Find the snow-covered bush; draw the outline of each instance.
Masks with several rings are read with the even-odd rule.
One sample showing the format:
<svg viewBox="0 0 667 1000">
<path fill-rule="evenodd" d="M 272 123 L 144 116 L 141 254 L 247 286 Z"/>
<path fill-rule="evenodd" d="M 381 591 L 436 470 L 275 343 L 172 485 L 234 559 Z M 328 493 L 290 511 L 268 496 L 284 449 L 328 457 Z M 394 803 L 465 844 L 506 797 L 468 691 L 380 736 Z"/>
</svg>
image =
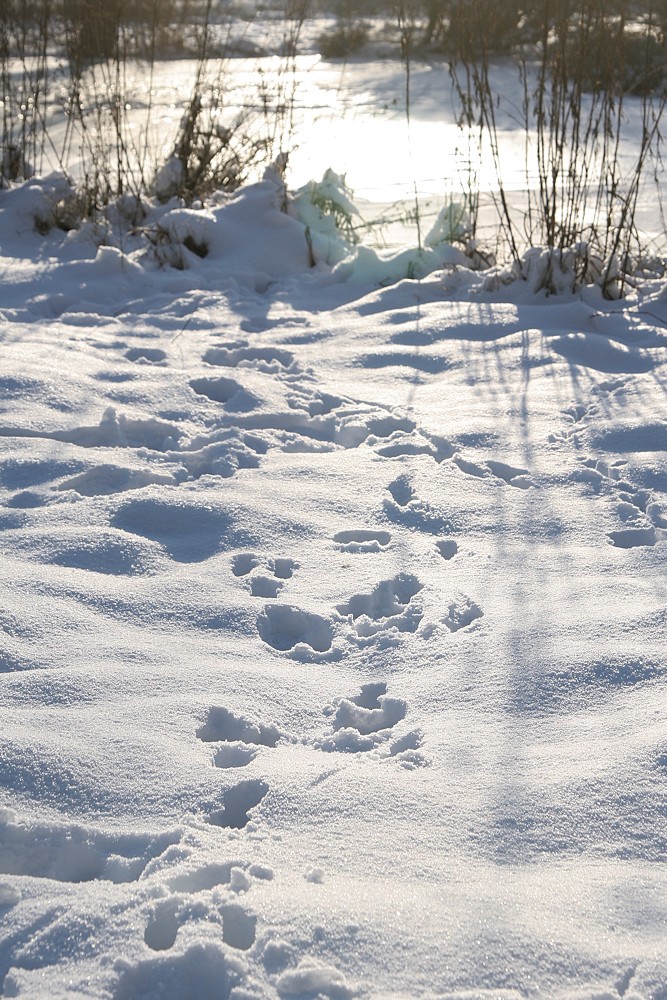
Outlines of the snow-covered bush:
<svg viewBox="0 0 667 1000">
<path fill-rule="evenodd" d="M 410 248 L 394 253 L 382 254 L 370 247 L 359 246 L 334 268 L 334 275 L 340 280 L 350 281 L 379 286 L 392 284 L 404 280 L 419 280 L 438 270 L 452 268 L 472 268 L 471 260 L 461 251 L 450 244 L 442 243 L 433 248 Z"/>
<path fill-rule="evenodd" d="M 294 56 L 304 14 L 291 7 L 282 23 L 286 56 L 278 85 L 270 91 L 260 71 L 240 101 L 237 93 L 230 101 L 230 79 L 224 59 L 225 33 L 219 30 L 214 4 L 202 3 L 193 8 L 189 0 L 139 0 L 131 6 L 116 0 L 101 4 L 96 0 L 3 0 L 0 11 L 0 188 L 56 167 L 76 172 L 81 219 L 91 217 L 120 196 L 156 194 L 164 203 L 176 195 L 188 203 L 214 191 L 235 191 L 253 170 L 273 160 L 290 134 L 294 77 Z M 130 83 L 138 76 L 153 79 L 166 26 L 180 18 L 189 24 L 186 46 L 192 57 L 192 90 L 176 139 L 156 155 L 154 148 L 154 107 L 149 97 L 142 121 Z M 129 65 L 138 64 L 143 73 L 128 72 Z M 168 158 L 159 169 L 155 161 L 160 154 Z M 67 217 L 65 226 L 70 229 L 76 220 Z M 66 128 L 59 124 L 64 111 Z"/>
<path fill-rule="evenodd" d="M 544 248 L 531 248 L 510 264 L 494 268 L 486 277 L 482 287 L 486 291 L 492 291 L 519 280 L 525 281 L 532 293 L 561 294 L 571 293 L 586 285 L 598 285 L 608 299 L 617 299 L 622 295 L 622 283 L 630 278 L 630 264 L 622 269 L 615 257 L 606 261 L 589 245 L 583 242 L 576 246 L 564 249 Z"/>
<path fill-rule="evenodd" d="M 241 186 L 253 166 L 267 160 L 270 146 L 267 138 L 252 119 L 252 115 L 241 113 L 228 124 L 223 124 L 220 116 L 221 108 L 220 104 L 224 86 L 222 80 L 210 85 L 199 84 L 182 118 L 172 153 L 157 172 L 153 184 L 154 194 L 163 202 L 177 195 L 189 202 L 198 197 L 217 191 L 235 191 Z"/>
<path fill-rule="evenodd" d="M 359 214 L 352 200 L 352 193 L 345 183 L 345 177 L 328 168 L 320 182 L 311 181 L 294 193 L 289 200 L 288 211 L 306 227 L 306 236 L 314 263 L 337 264 L 348 256 L 358 241 L 355 229 L 355 222 L 359 221 Z"/>
<path fill-rule="evenodd" d="M 472 231 L 471 219 L 465 202 L 449 201 L 440 211 L 432 227 L 425 237 L 425 244 L 429 247 L 435 247 L 442 243 L 453 243 L 464 242 L 470 238 Z"/>
<path fill-rule="evenodd" d="M 635 220 L 638 194 L 646 178 L 658 173 L 662 118 L 666 102 L 664 87 L 655 92 L 655 69 L 651 54 L 661 31 L 652 7 L 639 21 L 630 0 L 592 0 L 584 5 L 534 3 L 530 5 L 531 43 L 524 52 L 516 52 L 516 67 L 523 94 L 520 113 L 524 135 L 527 199 L 518 203 L 505 186 L 500 137 L 505 117 L 516 123 L 517 103 L 498 91 L 488 48 L 474 32 L 475 12 L 483 11 L 487 0 L 464 0 L 471 17 L 449 64 L 460 102 L 460 125 L 470 143 L 477 137 L 479 157 L 493 164 L 499 193 L 496 200 L 500 235 L 521 274 L 527 270 L 537 286 L 559 290 L 563 280 L 571 284 L 589 280 L 593 260 L 605 261 L 599 282 L 606 297 L 619 295 L 630 272 L 626 264 L 641 251 Z M 627 72 L 638 47 L 643 47 L 646 71 L 641 99 L 633 106 L 631 119 L 626 113 Z M 622 163 L 619 153 L 621 135 L 629 125 L 637 134 L 635 163 Z M 526 244 L 546 249 L 525 259 Z M 584 244 L 588 247 L 582 255 L 577 248 Z M 631 33 L 626 26 L 633 21 L 635 28 Z"/>
<path fill-rule="evenodd" d="M 204 210 L 196 210 L 184 208 L 178 208 L 165 213 L 156 225 L 144 228 L 144 232 L 152 248 L 154 258 L 160 266 L 171 266 L 183 271 L 187 266 L 188 260 L 186 250 L 200 258 L 207 257 L 212 229 L 216 224 L 215 216 Z"/>
<path fill-rule="evenodd" d="M 46 176 L 29 180 L 12 188 L 7 194 L 18 217 L 22 219 L 25 226 L 31 228 L 44 235 L 56 227 L 64 229 L 69 228 L 63 220 L 67 218 L 67 207 L 77 195 L 69 178 L 63 172 L 54 172 Z"/>
</svg>

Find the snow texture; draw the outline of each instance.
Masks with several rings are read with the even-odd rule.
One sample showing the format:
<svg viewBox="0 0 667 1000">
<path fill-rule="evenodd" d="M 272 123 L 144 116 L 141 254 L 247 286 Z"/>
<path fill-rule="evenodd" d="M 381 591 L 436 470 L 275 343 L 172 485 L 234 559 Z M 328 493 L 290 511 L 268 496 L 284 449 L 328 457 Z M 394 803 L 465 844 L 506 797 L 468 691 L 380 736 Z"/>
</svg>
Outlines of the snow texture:
<svg viewBox="0 0 667 1000">
<path fill-rule="evenodd" d="M 547 297 L 523 279 L 487 282 L 436 238 L 428 269 L 352 249 L 338 261 L 311 260 L 304 222 L 281 211 L 279 183 L 267 179 L 204 211 L 156 206 L 156 219 L 181 258 L 159 262 L 142 242 L 98 246 L 94 234 L 35 233 L 66 182 L 56 176 L 0 192 L 2 358 L 0 378 L 0 994 L 37 1000 L 92 997 L 110 1000 L 538 1000 L 659 1000 L 667 995 L 667 829 L 666 605 L 667 477 L 667 286 L 647 278 L 624 300 L 604 302 L 597 287 Z"/>
</svg>

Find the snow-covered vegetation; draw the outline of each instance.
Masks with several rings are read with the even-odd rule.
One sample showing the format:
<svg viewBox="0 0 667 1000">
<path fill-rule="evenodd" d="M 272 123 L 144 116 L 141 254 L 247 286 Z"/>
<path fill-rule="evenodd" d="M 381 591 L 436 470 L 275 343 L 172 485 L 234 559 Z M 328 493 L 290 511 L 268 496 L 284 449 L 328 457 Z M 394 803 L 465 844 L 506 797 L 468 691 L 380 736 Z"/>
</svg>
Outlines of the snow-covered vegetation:
<svg viewBox="0 0 667 1000">
<path fill-rule="evenodd" d="M 667 994 L 665 622 L 667 515 L 667 299 L 658 186 L 619 136 L 614 191 L 637 179 L 624 220 L 562 233 L 539 171 L 514 188 L 503 169 L 509 132 L 532 143 L 540 128 L 506 114 L 527 92 L 508 61 L 481 60 L 470 102 L 500 94 L 486 140 L 448 109 L 468 156 L 490 171 L 478 186 L 443 177 L 443 198 L 428 213 L 416 162 L 400 211 L 411 243 L 382 250 L 339 158 L 371 156 L 370 146 L 342 147 L 331 123 L 331 169 L 295 181 L 307 130 L 297 88 L 305 76 L 298 47 L 366 16 L 369 42 L 403 46 L 403 60 L 351 67 L 354 95 L 391 130 L 393 89 L 406 147 L 443 116 L 442 67 L 416 61 L 420 51 L 451 48 L 458 4 L 412 6 L 389 33 L 381 7 L 307 19 L 299 5 L 244 22 L 241 4 L 223 28 L 212 5 L 189 5 L 191 60 L 166 61 L 183 8 L 170 5 L 153 54 L 137 53 L 152 76 L 143 108 L 99 106 L 99 133 L 90 117 L 50 105 L 58 47 L 16 53 L 4 34 L 5 164 L 0 210 L 0 996 L 42 1000 L 662 1000 Z M 64 39 L 79 50 L 88 83 L 131 63 L 117 58 L 118 24 Z M 257 94 L 258 51 L 209 72 L 216 46 L 266 47 L 279 31 L 285 57 L 262 82 L 266 103 L 241 112 L 240 90 Z M 624 97 L 618 126 L 641 138 L 654 94 Z M 8 102 L 32 65 L 40 82 L 30 113 L 15 117 Z M 137 5 L 127 45 L 158 39 L 149 4 Z M 596 183 L 594 149 L 586 185 L 565 177 L 552 196 L 588 198 Z M 168 116 L 167 87 L 198 68 Z M 526 44 L 531 21 L 511 22 L 508 36 Z M 55 26 L 87 9 L 80 1 L 53 14 Z M 633 234 L 633 247 L 600 243 L 609 233 Z M 554 229 L 530 228 L 541 203 Z M 292 95 L 276 117 L 269 97 Z M 23 120 L 25 145 L 6 140 Z"/>
</svg>

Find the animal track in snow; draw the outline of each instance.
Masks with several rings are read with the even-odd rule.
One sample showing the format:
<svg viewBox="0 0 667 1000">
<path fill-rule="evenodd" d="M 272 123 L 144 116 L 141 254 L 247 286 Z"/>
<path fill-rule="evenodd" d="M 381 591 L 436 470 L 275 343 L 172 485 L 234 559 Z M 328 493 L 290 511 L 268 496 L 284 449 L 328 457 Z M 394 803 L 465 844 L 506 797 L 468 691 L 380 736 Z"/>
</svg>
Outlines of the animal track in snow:
<svg viewBox="0 0 667 1000">
<path fill-rule="evenodd" d="M 371 354 L 360 357 L 357 363 L 364 368 L 375 369 L 390 367 L 406 367 L 409 371 L 409 378 L 414 378 L 415 370 L 427 374 L 440 374 L 452 368 L 452 362 L 447 357 L 406 352 L 393 351 L 384 353 Z"/>
<path fill-rule="evenodd" d="M 331 649 L 333 641 L 333 633 L 330 622 L 316 614 L 307 612 L 289 605 L 279 605 L 275 604 L 266 606 L 263 612 L 258 616 L 257 623 L 258 632 L 263 641 L 277 650 L 285 652 L 293 651 L 303 644 L 315 652 L 324 653 Z"/>
<path fill-rule="evenodd" d="M 613 546 L 621 548 L 630 548 L 639 546 L 650 547 L 654 546 L 659 539 L 659 534 L 653 526 L 644 528 L 630 528 L 612 531 L 607 534 Z"/>
<path fill-rule="evenodd" d="M 286 736 L 276 726 L 253 722 L 233 713 L 224 707 L 212 706 L 209 710 L 206 721 L 197 732 L 199 739 L 205 742 L 223 744 L 216 749 L 213 762 L 216 767 L 227 769 L 247 766 L 255 757 L 259 746 L 274 748 L 280 739 Z"/>
<path fill-rule="evenodd" d="M 239 367 L 250 367 L 265 372 L 288 371 L 294 368 L 294 355 L 289 351 L 271 348 L 252 348 L 245 346 L 211 348 L 205 353 L 203 358 L 204 362 L 210 365 L 234 368 Z"/>
<path fill-rule="evenodd" d="M 254 943 L 256 934 L 256 917 L 246 911 L 238 904 L 225 904 L 217 910 L 200 904 L 194 905 L 175 897 L 158 902 L 144 931 L 144 943 L 154 951 L 168 951 L 174 946 L 180 928 L 190 921 L 204 918 L 210 920 L 222 920 L 222 941 L 230 947 L 245 951 L 250 949 Z"/>
<path fill-rule="evenodd" d="M 411 769 L 428 764 L 428 759 L 421 751 L 422 737 L 419 731 L 411 731 L 398 736 L 393 735 L 393 728 L 405 718 L 407 711 L 407 703 L 401 699 L 392 698 L 387 695 L 387 684 L 383 682 L 372 682 L 362 686 L 359 694 L 350 698 L 341 698 L 324 709 L 324 715 L 331 719 L 332 733 L 316 743 L 316 748 L 328 752 L 359 753 L 378 750 L 381 759 L 395 759 L 401 766 Z"/>
<path fill-rule="evenodd" d="M 267 599 L 275 599 L 282 588 L 283 584 L 278 580 L 262 576 L 254 576 L 250 582 L 250 591 L 252 596 Z"/>
<path fill-rule="evenodd" d="M 261 438 L 254 434 L 242 431 L 237 427 L 224 427 L 196 437 L 184 448 L 166 453 L 166 457 L 184 467 L 192 478 L 197 479 L 207 475 L 229 478 L 241 469 L 253 469 L 259 466 L 260 456 L 266 454 L 269 445 Z"/>
<path fill-rule="evenodd" d="M 441 556 L 446 560 L 451 560 L 458 553 L 458 546 L 456 540 L 447 538 L 448 539 L 440 539 L 436 541 L 436 546 Z"/>
<path fill-rule="evenodd" d="M 223 746 L 216 750 L 213 760 L 214 766 L 225 769 L 244 767 L 251 763 L 256 757 L 257 751 L 251 747 L 243 745 L 228 744 Z"/>
<path fill-rule="evenodd" d="M 147 364 L 160 365 L 166 361 L 167 355 L 165 351 L 160 349 L 143 347 L 131 348 L 125 352 L 125 356 L 129 361 Z"/>
<path fill-rule="evenodd" d="M 334 731 L 345 729 L 354 729 L 363 736 L 392 728 L 405 717 L 407 706 L 403 700 L 390 698 L 387 694 L 387 684 L 383 682 L 375 682 L 363 685 L 360 694 L 351 698 L 341 698 L 333 708 L 333 719 L 332 723 Z"/>
<path fill-rule="evenodd" d="M 411 770 L 429 765 L 431 761 L 421 749 L 422 745 L 422 733 L 418 730 L 413 730 L 392 740 L 388 745 L 388 754 L 386 759 L 394 759 L 404 768 Z"/>
<path fill-rule="evenodd" d="M 250 813 L 264 798 L 270 789 L 264 781 L 257 779 L 251 779 L 240 783 L 226 790 L 223 795 L 223 808 L 207 815 L 207 822 L 216 826 L 232 829 L 244 829 L 250 821 Z"/>
<path fill-rule="evenodd" d="M 560 440 L 571 441 L 577 445 L 581 439 L 581 432 L 590 418 L 598 416 L 600 411 L 600 401 L 611 396 L 617 391 L 625 388 L 627 380 L 619 379 L 598 384 L 591 389 L 591 398 L 589 403 L 577 402 L 561 410 L 561 417 L 565 425 L 564 429 L 559 431 L 550 433 L 547 437 L 548 442 L 554 443 Z"/>
<path fill-rule="evenodd" d="M 295 561 L 289 558 L 281 557 L 277 557 L 270 560 L 268 564 L 270 570 L 274 573 L 275 577 L 282 580 L 286 580 L 291 578 L 295 570 L 299 564 Z"/>
<path fill-rule="evenodd" d="M 217 1000 L 228 1000 L 235 986 L 243 984 L 244 979 L 237 966 L 221 946 L 210 942 L 191 944 L 183 953 L 167 953 L 131 964 L 126 960 L 119 960 L 117 964 L 118 978 L 111 1000 L 136 1000 L 140 998 L 150 998 L 162 1000 L 182 1000 L 215 996 Z M 212 993 L 212 982 L 216 986 Z M 248 992 L 244 990 L 238 996 Z"/>
<path fill-rule="evenodd" d="M 146 540 L 140 540 L 123 532 L 110 529 L 100 529 L 94 533 L 64 530 L 51 532 L 44 540 L 38 551 L 41 561 L 48 564 L 117 576 L 137 576 L 156 572 L 165 558 L 159 546 Z"/>
<path fill-rule="evenodd" d="M 460 455 L 453 457 L 454 464 L 466 475 L 476 478 L 488 478 L 490 473 L 492 477 L 508 485 L 522 489 L 528 489 L 535 485 L 529 477 L 529 473 L 526 469 L 512 466 L 506 463 L 494 460 L 487 460 L 483 466 L 466 459 Z"/>
<path fill-rule="evenodd" d="M 401 476 L 387 486 L 388 490 L 392 497 L 395 503 L 404 508 L 413 501 L 415 497 L 414 490 L 409 480 L 406 476 Z"/>
<path fill-rule="evenodd" d="M 257 920 L 255 916 L 246 912 L 239 904 L 226 904 L 220 910 L 223 922 L 223 942 L 229 946 L 238 950 L 246 951 L 250 949 L 255 941 Z"/>
<path fill-rule="evenodd" d="M 386 516 L 393 521 L 403 524 L 410 528 L 432 534 L 439 534 L 453 531 L 455 526 L 450 518 L 435 510 L 429 505 L 418 498 L 412 484 L 407 476 L 402 475 L 387 486 L 390 498 L 385 499 L 383 506 Z"/>
<path fill-rule="evenodd" d="M 238 577 L 249 577 L 250 592 L 252 596 L 268 599 L 275 599 L 284 585 L 284 581 L 290 579 L 299 565 L 296 561 L 286 557 L 279 557 L 264 559 L 252 553 L 240 553 L 232 559 L 232 573 Z M 262 568 L 272 575 L 268 576 L 261 573 L 253 574 L 254 569 Z"/>
<path fill-rule="evenodd" d="M 145 929 L 144 934 L 144 941 L 149 948 L 154 951 L 160 951 L 169 950 L 175 943 L 178 931 L 184 921 L 183 917 L 179 915 L 180 901 L 172 898 L 159 903 Z"/>
<path fill-rule="evenodd" d="M 444 622 L 450 632 L 456 632 L 467 627 L 475 621 L 483 616 L 483 611 L 477 604 L 468 598 L 465 598 L 457 602 L 450 604 Z"/>
<path fill-rule="evenodd" d="M 352 596 L 345 604 L 337 606 L 337 611 L 342 617 L 351 619 L 358 635 L 362 637 L 369 637 L 386 630 L 395 629 L 401 632 L 416 632 L 423 617 L 423 610 L 412 603 L 412 599 L 424 588 L 418 579 L 410 574 L 400 573 L 391 580 L 381 581 L 369 595 L 360 594 Z"/>
<path fill-rule="evenodd" d="M 241 553 L 233 557 L 232 562 L 232 571 L 234 575 L 238 577 L 245 576 L 260 564 L 259 557 L 251 553 Z"/>
<path fill-rule="evenodd" d="M 649 353 L 641 349 L 631 347 L 606 335 L 579 332 L 566 334 L 562 336 L 550 338 L 549 347 L 556 353 L 564 357 L 570 364 L 579 365 L 605 373 L 620 374 L 637 374 L 652 371 L 657 364 Z"/>
<path fill-rule="evenodd" d="M 499 461 L 491 460 L 487 460 L 486 464 L 492 474 L 509 485 L 522 489 L 527 489 L 534 485 L 530 479 L 528 470 L 522 468 L 518 468 Z"/>
<path fill-rule="evenodd" d="M 314 390 L 310 387 L 295 385 L 287 401 L 291 409 L 307 413 L 312 420 L 328 416 L 332 420 L 320 423 L 319 438 L 349 449 L 358 447 L 365 442 L 380 456 L 391 459 L 425 454 L 440 463 L 454 455 L 455 449 L 448 440 L 419 428 L 413 419 L 386 408 Z M 318 426 L 315 422 L 311 429 Z"/>
<path fill-rule="evenodd" d="M 488 470 L 470 461 L 459 455 L 458 455 L 453 458 L 454 464 L 465 474 L 477 478 L 483 478 L 488 476 Z"/>
<path fill-rule="evenodd" d="M 235 873 L 238 869 L 244 870 L 244 865 L 240 862 L 231 861 L 231 862 L 209 864 L 187 871 L 181 871 L 167 878 L 167 886 L 173 892 L 180 893 L 195 894 L 208 891 L 221 885 L 230 885 Z"/>
<path fill-rule="evenodd" d="M 110 406 L 104 413 L 98 426 L 85 426 L 65 431 L 57 431 L 45 436 L 61 441 L 88 448 L 99 447 L 115 447 L 146 448 L 154 451 L 163 452 L 173 447 L 180 437 L 182 433 L 176 425 L 155 418 L 143 419 L 134 419 L 118 413 Z"/>
<path fill-rule="evenodd" d="M 258 399 L 238 382 L 233 379 L 222 377 L 214 378 L 202 377 L 190 381 L 189 385 L 197 395 L 205 397 L 213 402 L 225 405 L 228 410 L 238 412 L 245 412 L 255 409 L 259 403 Z"/>
<path fill-rule="evenodd" d="M 427 455 L 439 464 L 453 456 L 455 451 L 451 443 L 444 439 L 414 428 L 410 433 L 401 433 L 397 431 L 393 433 L 388 441 L 375 449 L 377 454 L 386 458 L 400 458 L 404 456 Z"/>
<path fill-rule="evenodd" d="M 352 529 L 339 532 L 333 537 L 333 541 L 337 543 L 343 551 L 359 553 L 364 552 L 378 552 L 387 547 L 391 541 L 391 535 L 388 531 L 368 529 Z"/>
<path fill-rule="evenodd" d="M 324 715 L 331 717 L 332 733 L 315 744 L 318 748 L 327 752 L 343 752 L 354 753 L 372 751 L 390 738 L 390 730 L 405 717 L 407 706 L 404 701 L 387 697 L 387 684 L 382 681 L 363 685 L 360 694 L 351 698 L 340 698 L 332 705 L 324 708 Z"/>
<path fill-rule="evenodd" d="M 606 533 L 610 544 L 618 548 L 651 547 L 667 538 L 667 522 L 663 521 L 661 505 L 656 502 L 650 490 L 636 487 L 626 477 L 627 459 L 612 460 L 590 457 L 581 459 L 582 467 L 573 478 L 590 486 L 595 494 L 614 504 L 615 513 L 624 526 Z M 660 423 L 619 426 L 613 423 L 608 426 L 603 422 L 601 431 L 595 434 L 588 431 L 587 439 L 603 451 L 640 453 L 667 449 L 667 425 Z M 550 434 L 548 440 L 555 442 L 562 440 L 570 441 L 579 448 L 583 439 L 582 426 L 589 418 L 599 415 L 602 400 L 608 408 L 607 397 L 622 393 L 628 386 L 628 379 L 618 379 L 599 384 L 592 389 L 590 403 L 576 403 L 561 413 L 569 425 L 564 432 Z"/>
<path fill-rule="evenodd" d="M 70 476 L 83 472 L 85 468 L 83 461 L 72 459 L 66 461 L 50 460 L 46 461 L 40 460 L 6 458 L 0 462 L 0 486 L 8 491 L 21 490 L 32 487 L 41 486 L 65 476 Z"/>
<path fill-rule="evenodd" d="M 304 410 L 311 417 L 326 416 L 337 410 L 350 405 L 355 405 L 351 401 L 339 396 L 317 391 L 315 392 L 296 388 L 287 398 L 288 405 L 291 409 Z"/>
<path fill-rule="evenodd" d="M 610 543 L 617 548 L 651 547 L 667 537 L 667 533 L 663 529 L 660 506 L 655 503 L 649 490 L 637 488 L 624 478 L 626 462 L 622 460 L 610 463 L 600 459 L 584 459 L 583 468 L 578 478 L 590 484 L 596 494 L 600 494 L 604 488 L 607 496 L 615 502 L 615 512 L 625 527 L 607 533 Z"/>
</svg>

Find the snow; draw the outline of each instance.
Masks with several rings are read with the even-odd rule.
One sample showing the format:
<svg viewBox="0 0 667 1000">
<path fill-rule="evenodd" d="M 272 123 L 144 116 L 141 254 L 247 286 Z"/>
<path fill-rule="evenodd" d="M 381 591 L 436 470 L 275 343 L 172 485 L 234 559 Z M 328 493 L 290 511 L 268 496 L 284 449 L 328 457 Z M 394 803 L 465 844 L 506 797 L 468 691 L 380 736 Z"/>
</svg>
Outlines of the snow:
<svg viewBox="0 0 667 1000">
<path fill-rule="evenodd" d="M 0 993 L 35 1000 L 90 996 L 115 1000 L 275 1000 L 279 998 L 495 1000 L 655 1000 L 665 993 L 667 726 L 664 712 L 667 507 L 666 284 L 647 277 L 611 303 L 595 284 L 549 296 L 523 279 L 489 282 L 446 246 L 420 277 L 386 254 L 384 271 L 351 250 L 336 266 L 310 258 L 304 222 L 281 211 L 282 189 L 272 177 L 199 210 L 152 205 L 146 228 L 168 234 L 171 261 L 135 233 L 98 246 L 94 232 L 33 231 L 63 193 L 63 178 L 52 177 L 0 193 L 2 368 L 0 372 Z M 188 237 L 207 246 L 204 257 L 187 248 Z"/>
</svg>

